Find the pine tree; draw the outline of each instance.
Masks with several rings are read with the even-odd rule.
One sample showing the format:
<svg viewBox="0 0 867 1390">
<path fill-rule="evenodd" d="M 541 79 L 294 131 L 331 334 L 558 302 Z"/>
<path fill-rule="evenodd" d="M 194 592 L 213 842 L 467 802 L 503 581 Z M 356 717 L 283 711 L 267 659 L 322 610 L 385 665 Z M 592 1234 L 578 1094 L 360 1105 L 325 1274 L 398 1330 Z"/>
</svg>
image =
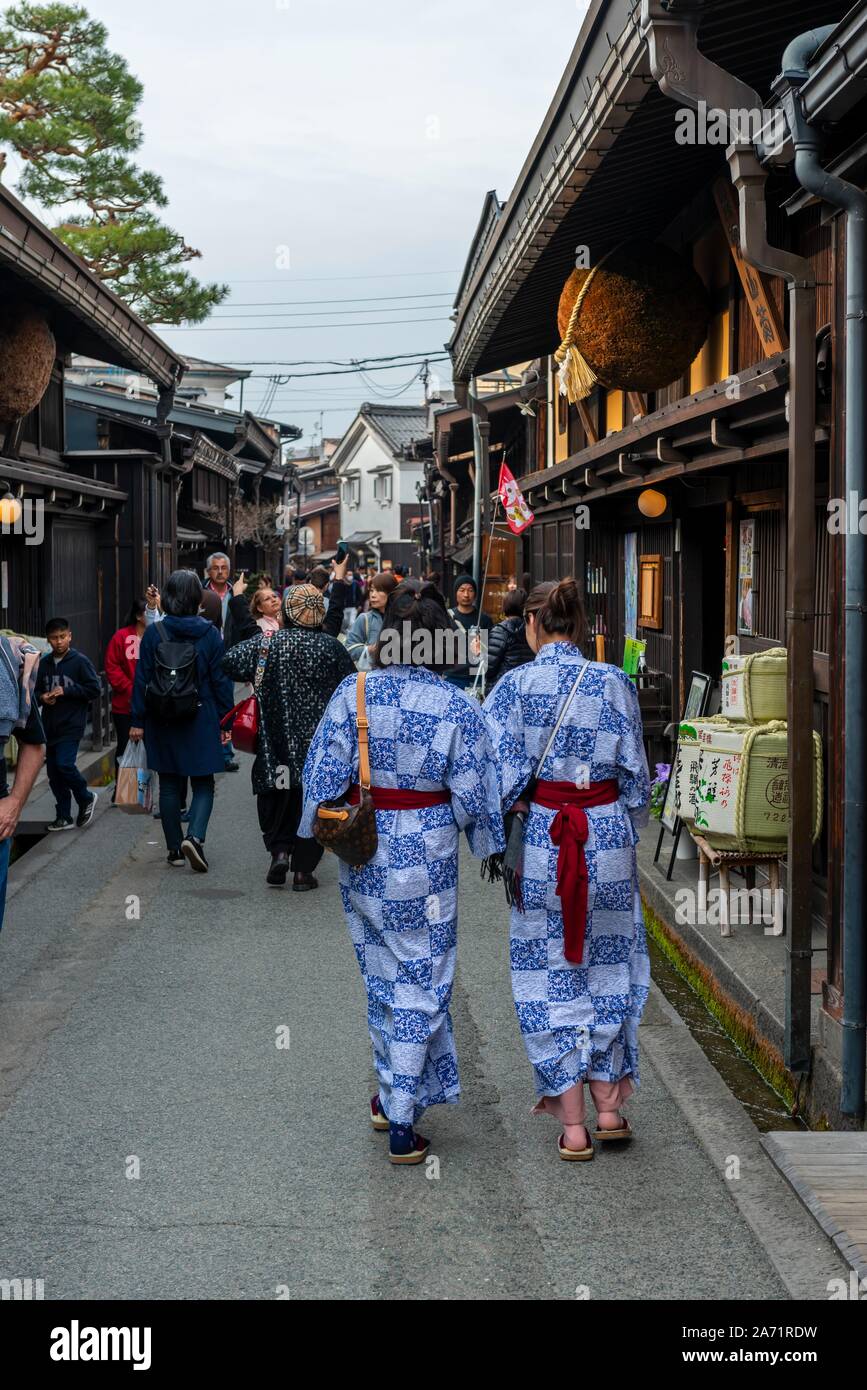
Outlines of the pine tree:
<svg viewBox="0 0 867 1390">
<path fill-rule="evenodd" d="M 0 20 L 0 180 L 12 151 L 22 167 L 15 191 L 62 215 L 55 231 L 99 277 L 149 323 L 199 322 L 229 293 L 226 285 L 200 283 L 183 266 L 202 255 L 157 216 L 167 202 L 160 177 L 138 167 L 130 157 L 143 141 L 136 113 L 142 97 L 142 85 L 130 72 L 124 59 L 107 48 L 107 30 L 81 7 L 62 3 L 38 4 L 22 3 L 9 8 Z"/>
</svg>

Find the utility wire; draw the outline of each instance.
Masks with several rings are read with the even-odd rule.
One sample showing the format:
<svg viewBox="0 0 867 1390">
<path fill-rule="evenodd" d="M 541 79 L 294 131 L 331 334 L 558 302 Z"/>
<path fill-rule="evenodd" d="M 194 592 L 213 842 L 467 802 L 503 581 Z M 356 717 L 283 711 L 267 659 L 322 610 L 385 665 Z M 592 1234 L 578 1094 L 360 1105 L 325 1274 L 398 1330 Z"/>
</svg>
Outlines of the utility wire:
<svg viewBox="0 0 867 1390">
<path fill-rule="evenodd" d="M 318 282 L 375 280 L 391 278 L 422 278 L 441 275 L 460 275 L 461 271 L 425 271 L 423 272 L 401 272 L 379 273 L 343 276 L 296 277 L 289 272 L 294 283 L 309 283 Z M 248 283 L 252 284 L 287 283 L 286 276 L 273 279 L 245 279 L 231 280 L 224 283 L 239 284 Z"/>
<path fill-rule="evenodd" d="M 441 303 L 421 306 L 417 305 L 392 306 L 387 309 L 379 310 L 371 306 L 359 309 L 316 310 L 318 317 L 337 317 L 344 315 L 361 314 L 367 312 L 414 312 L 420 307 L 425 310 L 432 309 L 449 308 L 452 300 L 445 300 Z M 273 314 L 267 313 L 258 314 L 248 313 L 233 314 L 229 313 L 216 316 L 220 321 L 230 319 L 246 319 L 291 318 L 306 317 L 306 311 L 285 313 L 279 311 Z"/>
<path fill-rule="evenodd" d="M 292 324 L 261 327 L 256 326 L 219 328 L 219 327 L 198 326 L 167 328 L 163 332 L 263 332 L 309 330 L 320 328 L 342 328 L 376 326 L 386 326 L 416 323 L 440 323 L 448 321 L 447 316 L 443 315 L 435 318 L 427 318 L 387 321 L 370 321 L 354 323 L 310 324 Z"/>
<path fill-rule="evenodd" d="M 338 367 L 353 367 L 357 364 L 368 364 L 380 362 L 396 362 L 402 358 L 430 359 L 443 355 L 443 350 L 439 348 L 431 351 L 420 350 L 381 356 L 361 356 L 350 359 L 298 359 L 290 361 L 282 361 L 274 359 L 258 360 L 242 360 L 236 359 L 232 365 L 243 366 L 251 366 L 255 365 L 289 367 L 302 366 L 317 366 L 330 365 Z"/>
<path fill-rule="evenodd" d="M 278 300 L 243 302 L 230 301 L 225 307 L 229 308 L 271 307 L 279 305 L 304 305 L 379 302 L 390 302 L 397 300 L 446 297 L 451 301 L 452 297 L 451 292 L 443 291 L 421 294 L 407 294 L 392 296 L 367 296 L 348 298 L 336 298 L 305 300 L 294 300 L 284 301 Z M 219 310 L 225 306 L 219 305 Z"/>
</svg>

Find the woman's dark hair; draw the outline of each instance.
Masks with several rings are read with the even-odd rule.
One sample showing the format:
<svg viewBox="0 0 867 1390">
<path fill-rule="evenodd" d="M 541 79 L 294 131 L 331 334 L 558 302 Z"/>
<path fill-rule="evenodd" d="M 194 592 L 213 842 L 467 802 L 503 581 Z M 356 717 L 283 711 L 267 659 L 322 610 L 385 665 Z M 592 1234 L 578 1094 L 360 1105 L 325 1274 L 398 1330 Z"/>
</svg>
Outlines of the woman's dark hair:
<svg viewBox="0 0 867 1390">
<path fill-rule="evenodd" d="M 146 599 L 138 597 L 133 600 L 124 620 L 122 626 L 126 627 L 135 626 L 145 611 L 146 607 Z"/>
<path fill-rule="evenodd" d="M 557 635 L 581 648 L 587 637 L 587 621 L 582 599 L 575 581 L 572 577 L 555 582 L 551 581 L 536 585 L 530 593 L 524 606 L 525 617 L 534 613 L 537 628 L 552 636 Z"/>
<path fill-rule="evenodd" d="M 176 570 L 170 575 L 161 595 L 161 601 L 164 612 L 171 616 L 182 617 L 197 616 L 201 605 L 202 585 L 197 575 L 190 570 Z"/>
<path fill-rule="evenodd" d="M 524 612 L 524 607 L 527 600 L 527 595 L 524 590 L 519 588 L 512 591 L 508 591 L 504 597 L 503 606 L 503 614 L 504 618 L 518 616 L 522 616 Z"/>
<path fill-rule="evenodd" d="M 421 598 L 430 600 L 435 603 L 448 615 L 448 604 L 444 596 L 436 583 L 431 580 L 426 580 L 423 584 L 420 593 Z"/>
<path fill-rule="evenodd" d="M 399 585 L 399 581 L 393 571 L 381 571 L 376 574 L 370 579 L 369 584 L 370 589 L 385 593 L 390 597 Z"/>
<path fill-rule="evenodd" d="M 455 626 L 446 609 L 430 595 L 430 586 L 425 586 L 417 579 L 410 578 L 401 582 L 391 593 L 385 610 L 375 654 L 376 665 L 388 667 L 393 661 L 381 662 L 380 654 L 397 644 L 401 654 L 401 660 L 412 652 L 414 634 L 427 631 L 432 636 L 433 660 L 422 664 L 433 671 L 449 667 L 454 664 L 446 642 L 436 643 L 434 633 L 453 631 Z M 437 656 L 437 645 L 441 648 Z"/>
</svg>

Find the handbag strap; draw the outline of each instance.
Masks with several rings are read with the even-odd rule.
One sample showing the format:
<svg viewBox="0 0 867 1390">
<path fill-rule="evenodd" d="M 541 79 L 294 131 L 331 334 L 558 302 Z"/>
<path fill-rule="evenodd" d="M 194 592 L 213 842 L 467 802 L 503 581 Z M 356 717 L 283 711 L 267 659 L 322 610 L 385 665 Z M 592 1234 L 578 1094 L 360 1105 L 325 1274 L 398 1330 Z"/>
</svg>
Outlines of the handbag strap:
<svg viewBox="0 0 867 1390">
<path fill-rule="evenodd" d="M 265 631 L 263 635 L 256 667 L 254 675 L 254 693 L 258 696 L 259 690 L 262 680 L 268 656 L 271 637 L 273 636 L 273 631 Z"/>
<path fill-rule="evenodd" d="M 533 774 L 534 780 L 538 780 L 543 765 L 553 745 L 566 713 L 589 665 L 589 661 L 585 661 L 574 683 L 563 702 L 553 729 Z"/>
<path fill-rule="evenodd" d="M 362 672 L 358 675 L 356 684 L 357 706 L 357 712 L 356 716 L 358 733 L 359 763 L 359 784 L 362 789 L 369 790 L 371 782 L 368 737 L 369 722 L 366 711 L 365 688 L 367 672 Z"/>
</svg>

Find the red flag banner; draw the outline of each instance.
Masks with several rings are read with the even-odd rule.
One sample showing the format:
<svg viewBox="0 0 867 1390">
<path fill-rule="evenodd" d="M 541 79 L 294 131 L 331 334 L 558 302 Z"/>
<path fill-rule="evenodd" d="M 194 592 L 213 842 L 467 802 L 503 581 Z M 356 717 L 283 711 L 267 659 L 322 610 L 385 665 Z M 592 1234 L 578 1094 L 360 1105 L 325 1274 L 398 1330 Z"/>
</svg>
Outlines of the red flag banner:
<svg viewBox="0 0 867 1390">
<path fill-rule="evenodd" d="M 508 466 L 503 462 L 500 469 L 498 488 L 499 497 L 504 510 L 509 528 L 514 534 L 519 535 L 533 522 L 534 516 Z"/>
</svg>

